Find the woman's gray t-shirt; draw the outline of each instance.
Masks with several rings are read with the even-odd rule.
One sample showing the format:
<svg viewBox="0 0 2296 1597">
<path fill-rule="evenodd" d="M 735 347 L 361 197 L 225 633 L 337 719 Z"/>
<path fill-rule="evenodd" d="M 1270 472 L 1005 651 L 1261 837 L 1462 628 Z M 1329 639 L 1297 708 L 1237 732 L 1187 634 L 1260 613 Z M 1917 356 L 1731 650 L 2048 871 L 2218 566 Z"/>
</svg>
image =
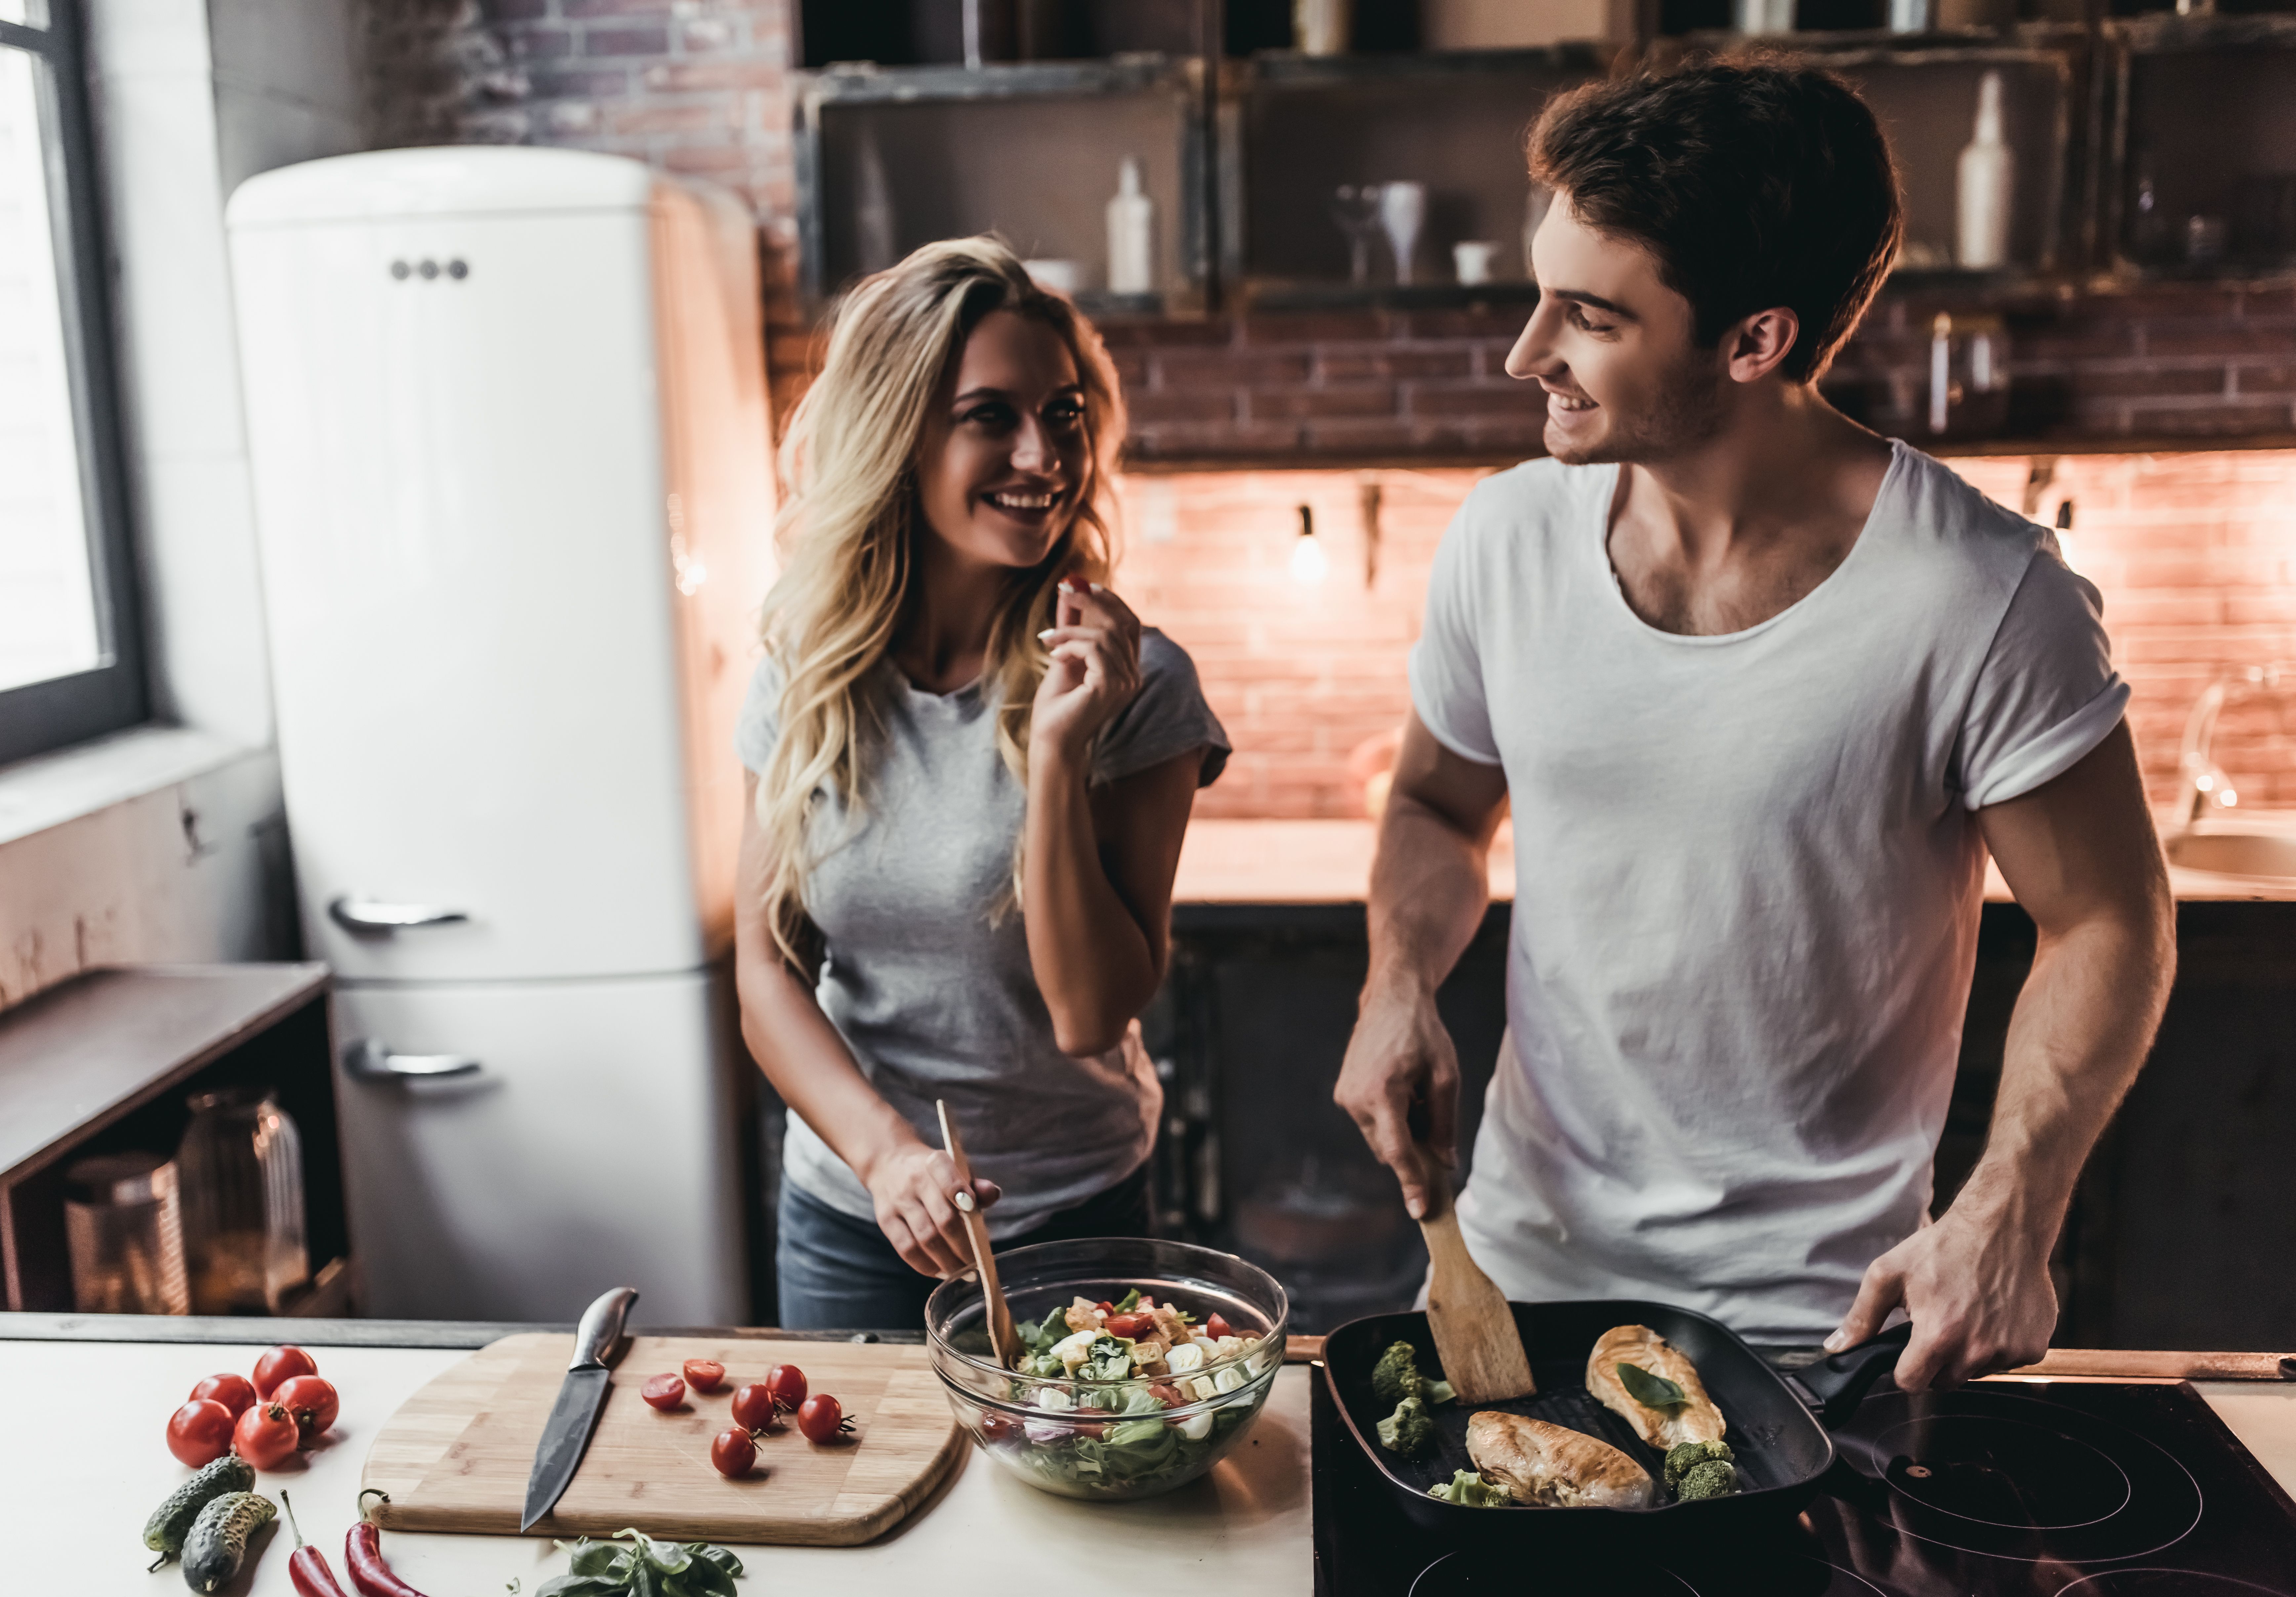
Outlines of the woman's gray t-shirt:
<svg viewBox="0 0 2296 1597">
<path fill-rule="evenodd" d="M 849 836 L 845 805 L 825 793 L 816 808 L 806 908 L 826 943 L 816 997 L 877 1092 L 934 1147 L 941 1143 L 934 1101 L 947 1100 L 975 1174 L 999 1183 L 1006 1194 L 988 1216 L 993 1237 L 1016 1236 L 1126 1178 L 1146 1159 L 1161 1110 L 1161 1089 L 1147 1063 L 1119 1050 L 1079 1060 L 1061 1053 L 1030 964 L 1021 913 L 1009 902 L 1015 847 L 1027 801 L 996 746 L 995 689 L 978 684 L 945 695 L 921 691 L 889 662 L 882 664 L 885 734 L 873 751 L 857 827 Z M 1100 735 L 1091 779 L 1097 784 L 1136 774 L 1193 749 L 1204 750 L 1200 786 L 1216 780 L 1231 749 L 1183 649 L 1151 628 L 1141 635 L 1141 691 Z M 783 1151 L 783 1178 L 838 1210 L 867 1220 L 875 1211 L 865 1186 L 820 1137 L 792 1110 Z M 736 749 L 748 769 L 763 773 L 777 740 L 782 674 L 769 655 L 758 666 L 736 729 Z"/>
</svg>

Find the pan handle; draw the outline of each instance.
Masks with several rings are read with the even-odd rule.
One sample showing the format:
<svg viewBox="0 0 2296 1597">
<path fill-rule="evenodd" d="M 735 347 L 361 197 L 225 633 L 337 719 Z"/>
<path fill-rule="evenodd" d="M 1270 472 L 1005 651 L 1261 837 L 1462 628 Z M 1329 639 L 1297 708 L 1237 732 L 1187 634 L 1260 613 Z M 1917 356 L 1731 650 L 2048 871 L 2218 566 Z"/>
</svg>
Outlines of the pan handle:
<svg viewBox="0 0 2296 1597">
<path fill-rule="evenodd" d="M 1849 1421 L 1871 1387 L 1886 1372 L 1892 1370 L 1911 1338 L 1913 1323 L 1906 1322 L 1884 1331 L 1870 1340 L 1826 1357 L 1792 1373 L 1796 1381 L 1818 1402 L 1824 1424 L 1830 1430 Z"/>
</svg>

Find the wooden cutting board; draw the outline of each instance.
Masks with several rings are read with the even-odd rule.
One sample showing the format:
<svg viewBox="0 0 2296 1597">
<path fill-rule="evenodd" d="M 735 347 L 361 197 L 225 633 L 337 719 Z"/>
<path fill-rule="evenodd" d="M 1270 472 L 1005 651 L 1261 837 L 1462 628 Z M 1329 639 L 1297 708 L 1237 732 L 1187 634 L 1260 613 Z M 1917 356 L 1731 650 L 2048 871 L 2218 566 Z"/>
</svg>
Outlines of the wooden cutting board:
<svg viewBox="0 0 2296 1597">
<path fill-rule="evenodd" d="M 614 1364 L 614 1383 L 575 1478 L 533 1536 L 609 1536 L 631 1526 L 665 1539 L 847 1546 L 873 1539 L 916 1509 L 948 1473 L 967 1445 L 922 1347 L 636 1336 Z M 413 1531 L 516 1535 L 532 1457 L 573 1349 L 570 1334 L 523 1333 L 497 1340 L 436 1378 L 407 1401 L 374 1437 L 361 1484 L 390 1494 L 374 1516 L 384 1527 Z M 708 1462 L 710 1440 L 730 1424 L 731 1393 L 778 1362 L 803 1368 L 812 1391 L 834 1394 L 856 1428 L 849 1440 L 818 1446 L 803 1439 L 792 1424 L 762 1439 L 752 1474 L 737 1481 L 720 1477 Z M 652 1374 L 677 1372 L 688 1358 L 713 1358 L 726 1366 L 726 1380 L 714 1395 L 688 1392 L 685 1408 L 664 1413 L 644 1404 L 639 1389 Z"/>
</svg>

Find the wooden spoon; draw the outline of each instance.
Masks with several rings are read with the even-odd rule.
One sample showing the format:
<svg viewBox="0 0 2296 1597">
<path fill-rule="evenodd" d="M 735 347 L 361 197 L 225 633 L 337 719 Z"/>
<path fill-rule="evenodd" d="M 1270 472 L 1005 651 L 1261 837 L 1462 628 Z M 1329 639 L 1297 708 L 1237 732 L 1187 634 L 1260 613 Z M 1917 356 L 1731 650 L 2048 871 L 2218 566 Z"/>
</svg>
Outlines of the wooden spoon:
<svg viewBox="0 0 2296 1597">
<path fill-rule="evenodd" d="M 985 1220 L 973 1197 L 969 1164 L 945 1101 L 935 1102 L 946 1150 L 955 1166 L 959 1184 L 953 1200 L 964 1216 L 976 1271 L 985 1293 L 992 1347 L 1000 1364 L 1008 1369 L 1015 1366 L 1021 1344 L 999 1281 Z"/>
<path fill-rule="evenodd" d="M 1428 1213 L 1420 1222 L 1432 1266 L 1429 1290 L 1428 1320 L 1446 1378 L 1464 1405 L 1482 1405 L 1535 1395 L 1537 1388 L 1515 1321 L 1505 1295 L 1474 1261 L 1464 1240 L 1448 1184 L 1431 1151 L 1422 1146 L 1423 1167 L 1431 1173 L 1427 1186 Z"/>
</svg>

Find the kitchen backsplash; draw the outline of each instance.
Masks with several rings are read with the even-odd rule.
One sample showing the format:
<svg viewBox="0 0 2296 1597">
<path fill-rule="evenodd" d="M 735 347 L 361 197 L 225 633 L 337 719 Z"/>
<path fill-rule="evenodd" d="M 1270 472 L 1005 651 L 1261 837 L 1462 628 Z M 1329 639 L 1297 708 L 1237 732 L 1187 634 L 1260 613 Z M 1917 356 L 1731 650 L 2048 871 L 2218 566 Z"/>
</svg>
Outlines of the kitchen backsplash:
<svg viewBox="0 0 2296 1597">
<path fill-rule="evenodd" d="M 1296 818 L 1361 816 L 1361 788 L 1348 762 L 1357 747 L 1398 726 L 1409 708 L 1405 659 L 1417 631 L 1427 572 L 1442 528 L 1480 471 L 1393 469 L 1373 471 L 1226 471 L 1130 475 L 1124 484 L 1126 552 L 1119 588 L 1148 620 L 1189 648 L 1238 750 L 1226 775 L 1198 800 L 1199 816 Z M 2074 505 L 2070 558 L 2102 591 L 2117 665 L 2134 688 L 2131 718 L 2153 801 L 2173 801 L 2181 732 L 2194 699 L 2220 673 L 2296 658 L 2296 450 L 2174 455 L 1957 458 L 1950 463 L 1978 487 L 2015 510 L 2038 474 L 2034 515 L 2051 521 L 2065 500 Z M 2245 804 L 2296 807 L 2296 702 L 2265 700 L 2226 710 L 2216 755 Z M 1326 569 L 1320 583 L 1302 583 L 1292 571 L 1300 504 L 1308 504 Z M 1362 503 L 1366 485 L 1378 488 L 1380 536 L 1374 581 L 1365 587 Z"/>
</svg>

